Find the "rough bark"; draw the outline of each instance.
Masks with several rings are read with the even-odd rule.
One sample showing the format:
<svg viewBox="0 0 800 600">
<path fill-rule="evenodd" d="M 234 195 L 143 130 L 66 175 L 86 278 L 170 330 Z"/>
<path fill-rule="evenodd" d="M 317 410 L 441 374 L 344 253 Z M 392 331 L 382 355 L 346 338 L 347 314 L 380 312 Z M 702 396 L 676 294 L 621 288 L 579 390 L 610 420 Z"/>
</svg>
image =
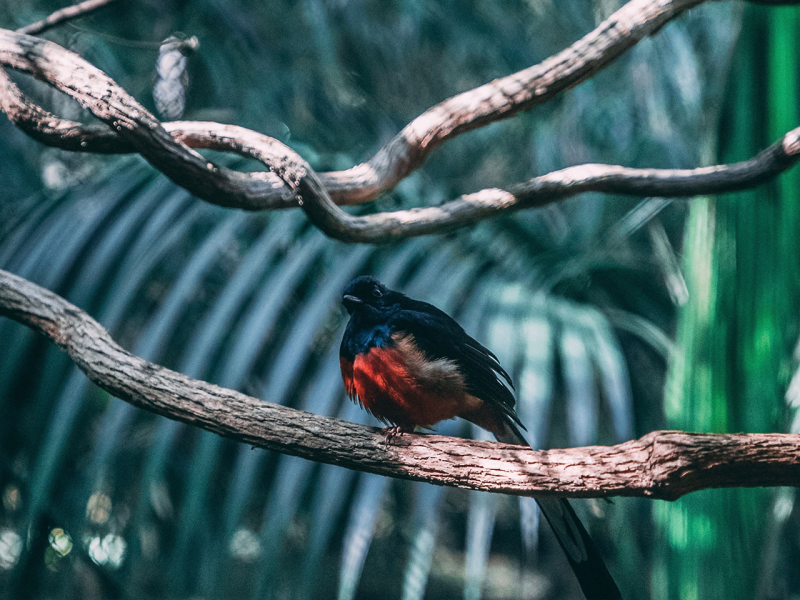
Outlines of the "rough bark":
<svg viewBox="0 0 800 600">
<path fill-rule="evenodd" d="M 316 174 L 299 155 L 273 138 L 239 127 L 214 123 L 178 122 L 162 124 L 106 75 L 75 54 L 44 40 L 0 29 L 0 64 L 27 72 L 72 96 L 107 126 L 89 126 L 56 118 L 28 100 L 0 67 L 0 107 L 24 132 L 45 143 L 76 151 L 107 152 L 139 152 L 158 169 L 200 198 L 223 206 L 253 210 L 302 206 L 314 224 L 328 235 L 344 241 L 377 243 L 456 229 L 502 213 L 541 206 L 580 193 L 590 191 L 636 195 L 689 196 L 743 189 L 762 183 L 792 166 L 800 154 L 800 128 L 790 131 L 783 138 L 751 160 L 735 164 L 685 170 L 639 169 L 593 164 L 572 167 L 500 189 L 487 189 L 432 207 L 381 213 L 358 217 L 341 210 L 337 205 L 363 203 L 390 189 L 420 165 L 434 148 L 462 133 L 508 117 L 542 103 L 604 68 L 645 36 L 654 33 L 674 17 L 704 0 L 631 0 L 581 40 L 539 64 L 448 99 L 414 120 L 368 161 L 345 171 Z M 204 148 L 235 152 L 261 160 L 273 172 L 244 174 L 213 165 L 190 148 Z"/>
<path fill-rule="evenodd" d="M 537 452 L 525 447 L 431 435 L 402 435 L 387 446 L 379 430 L 269 403 L 177 373 L 134 356 L 116 344 L 103 327 L 84 312 L 57 295 L 11 273 L 0 271 L 0 313 L 28 326 L 62 347 L 93 382 L 113 395 L 143 409 L 202 428 L 243 443 L 361 471 L 443 485 L 517 495 L 553 495 L 577 497 L 640 496 L 672 500 L 694 490 L 716 487 L 738 487 L 800 485 L 800 436 L 787 434 L 697 434 L 669 431 L 653 432 L 640 439 L 609 447 L 597 446 Z"/>
<path fill-rule="evenodd" d="M 415 119 L 369 160 L 348 170 L 331 174 L 329 192 L 343 204 L 353 204 L 367 201 L 392 188 L 421 164 L 430 152 L 444 142 L 462 133 L 509 117 L 540 104 L 586 79 L 609 64 L 644 37 L 656 31 L 673 18 L 705 0 L 631 0 L 591 32 L 564 50 L 536 65 L 457 95 L 433 107 Z M 142 126 L 149 126 L 154 118 L 112 81 L 110 87 L 104 75 L 74 55 L 69 59 L 77 71 L 73 80 L 65 71 L 62 80 L 53 80 L 44 73 L 46 66 L 14 64 L 11 60 L 0 60 L 0 64 L 27 71 L 75 98 L 100 119 L 110 124 L 109 106 L 116 96 L 127 97 L 121 108 L 134 108 L 131 121 L 143 117 Z M 94 152 L 122 152 L 141 151 L 124 132 L 105 131 L 58 119 L 52 116 L 38 126 L 40 140 L 62 147 L 61 138 L 66 136 L 70 149 Z M 93 69 L 101 76 L 95 83 L 96 87 L 106 85 L 107 102 L 82 90 L 86 66 L 90 78 Z M 234 188 L 246 185 L 230 172 L 220 170 L 210 174 L 200 174 L 210 192 L 221 184 L 210 180 L 232 178 L 229 184 Z M 262 189 L 261 209 L 280 201 L 288 190 L 280 190 L 280 181 Z M 245 209 L 250 202 L 245 189 L 238 191 Z M 30 113 L 23 108 L 17 110 L 23 118 Z M 202 135 L 200 128 L 193 132 Z"/>
</svg>

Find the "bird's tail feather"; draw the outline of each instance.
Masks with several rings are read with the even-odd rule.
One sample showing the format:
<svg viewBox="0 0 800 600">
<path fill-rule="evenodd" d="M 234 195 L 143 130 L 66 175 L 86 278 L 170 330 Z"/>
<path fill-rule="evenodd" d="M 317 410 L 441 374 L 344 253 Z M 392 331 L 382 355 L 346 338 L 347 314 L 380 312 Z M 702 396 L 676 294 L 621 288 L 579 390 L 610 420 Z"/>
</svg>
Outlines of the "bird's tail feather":
<svg viewBox="0 0 800 600">
<path fill-rule="evenodd" d="M 621 600 L 621 594 L 591 538 L 566 498 L 545 497 L 536 499 L 542 513 L 550 525 L 572 568 L 587 600 Z M 529 446 L 528 442 L 513 423 L 505 422 L 503 430 L 493 432 L 499 442 Z"/>
</svg>

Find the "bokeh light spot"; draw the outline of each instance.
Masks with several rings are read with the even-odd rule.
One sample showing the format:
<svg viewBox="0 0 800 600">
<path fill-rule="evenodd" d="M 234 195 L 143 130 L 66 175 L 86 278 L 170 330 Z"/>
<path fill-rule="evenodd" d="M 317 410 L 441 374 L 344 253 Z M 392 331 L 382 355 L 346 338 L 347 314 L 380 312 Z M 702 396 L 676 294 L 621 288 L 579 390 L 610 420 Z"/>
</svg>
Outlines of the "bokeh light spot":
<svg viewBox="0 0 800 600">
<path fill-rule="evenodd" d="M 14 567 L 18 560 L 22 551 L 23 545 L 21 536 L 15 531 L 11 529 L 5 528 L 0 530 L 0 569 L 8 570 Z"/>
<path fill-rule="evenodd" d="M 113 568 L 118 568 L 122 562 L 128 545 L 122 537 L 114 534 L 108 534 L 102 538 L 98 537 L 90 538 L 88 552 L 90 557 L 96 564 L 109 566 Z"/>
<path fill-rule="evenodd" d="M 110 516 L 112 505 L 110 497 L 102 492 L 95 492 L 88 500 L 86 508 L 86 517 L 92 522 L 96 524 L 103 524 L 107 522 Z"/>
<path fill-rule="evenodd" d="M 60 528 L 54 528 L 49 535 L 49 542 L 52 549 L 61 556 L 65 556 L 69 554 L 73 547 L 73 543 L 69 534 Z"/>
<path fill-rule="evenodd" d="M 21 496 L 19 488 L 13 484 L 8 484 L 3 491 L 3 505 L 7 512 L 13 512 L 19 509 L 21 505 Z"/>
<path fill-rule="evenodd" d="M 258 556 L 261 550 L 259 538 L 253 532 L 245 528 L 241 528 L 235 532 L 231 540 L 230 547 L 231 554 L 236 558 L 245 562 L 253 562 Z"/>
</svg>

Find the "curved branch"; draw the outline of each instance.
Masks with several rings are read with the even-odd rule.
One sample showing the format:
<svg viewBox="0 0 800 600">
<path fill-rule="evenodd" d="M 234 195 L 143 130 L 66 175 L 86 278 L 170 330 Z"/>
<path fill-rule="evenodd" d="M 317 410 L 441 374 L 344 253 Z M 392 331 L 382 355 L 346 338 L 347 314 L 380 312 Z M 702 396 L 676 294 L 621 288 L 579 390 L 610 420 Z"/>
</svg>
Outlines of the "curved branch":
<svg viewBox="0 0 800 600">
<path fill-rule="evenodd" d="M 85 0 L 79 3 L 54 12 L 46 18 L 42 20 L 20 28 L 16 31 L 30 35 L 38 35 L 65 22 L 84 16 L 108 5 L 115 0 Z"/>
<path fill-rule="evenodd" d="M 430 152 L 446 141 L 460 134 L 533 108 L 586 79 L 609 64 L 644 37 L 656 31 L 673 18 L 705 0 L 632 0 L 577 42 L 541 63 L 457 95 L 433 107 L 415 119 L 370 159 L 350 169 L 320 176 L 328 191 L 338 204 L 355 204 L 369 201 L 393 187 L 422 164 Z M 34 43 L 21 37 L 13 45 L 5 39 L 6 53 L 19 54 L 16 58 L 0 54 L 0 63 L 28 72 L 70 95 L 108 124 L 137 122 L 142 126 L 153 127 L 154 117 L 101 72 L 73 53 L 53 57 L 54 48 L 45 46 L 29 61 L 22 60 L 23 48 Z M 153 156 L 149 156 L 123 131 L 108 130 L 59 119 L 40 109 L 32 110 L 30 104 L 8 78 L 0 83 L 0 94 L 8 96 L 3 109 L 16 124 L 43 143 L 71 150 L 108 153 L 140 152 L 155 166 L 171 166 L 158 159 L 165 141 L 157 135 L 151 141 Z M 187 164 L 185 168 L 203 183 L 193 193 L 209 201 L 221 188 L 229 195 L 225 205 L 253 210 L 290 205 L 291 194 L 279 180 L 268 176 L 245 176 L 223 169 L 205 169 L 199 164 Z M 204 148 L 206 142 L 213 144 L 214 132 L 205 132 L 202 127 L 194 127 L 185 141 L 195 143 L 193 147 Z M 46 73 L 54 67 L 43 62 L 58 58 L 66 63 L 60 79 L 54 79 Z M 86 80 L 93 77 L 94 85 L 106 87 L 100 94 L 83 94 Z M 119 98 L 125 99 L 118 108 L 132 108 L 124 118 L 106 106 Z M 179 184 L 180 173 L 164 172 Z M 186 124 L 175 124 L 166 130 L 183 129 Z"/>
<path fill-rule="evenodd" d="M 326 234 L 342 241 L 380 243 L 396 239 L 449 231 L 504 213 L 542 206 L 577 194 L 591 191 L 641 196 L 683 197 L 743 190 L 767 181 L 794 165 L 800 157 L 800 126 L 750 160 L 737 163 L 690 169 L 638 169 L 612 165 L 586 164 L 565 168 L 504 189 L 487 189 L 449 201 L 437 207 L 419 208 L 361 216 L 353 216 L 336 206 L 326 192 L 322 183 L 298 155 L 281 154 L 297 169 L 293 186 L 298 190 L 303 208 L 311 221 Z"/>
<path fill-rule="evenodd" d="M 148 362 L 122 349 L 94 319 L 62 298 L 9 272 L 0 271 L 0 313 L 24 324 L 53 341 L 66 352 L 93 382 L 113 395 L 143 409 L 199 427 L 243 443 L 361 471 L 443 485 L 517 495 L 554 495 L 574 497 L 642 496 L 672 500 L 695 490 L 717 487 L 800 485 L 800 436 L 785 434 L 741 434 L 725 435 L 654 432 L 638 440 L 610 447 L 599 446 L 537 452 L 525 447 L 429 435 L 405 435 L 385 446 L 382 434 L 375 429 L 266 402 L 186 376 Z"/>
<path fill-rule="evenodd" d="M 639 195 L 688 196 L 743 189 L 759 184 L 793 165 L 800 154 L 800 129 L 793 130 L 750 161 L 689 170 L 639 169 L 594 164 L 575 166 L 502 189 L 486 189 L 436 206 L 354 217 L 336 206 L 370 199 L 412 171 L 434 147 L 459 133 L 509 116 L 549 98 L 607 64 L 644 35 L 701 0 L 632 0 L 575 45 L 534 67 L 451 98 L 416 119 L 369 161 L 346 171 L 319 175 L 294 151 L 272 138 L 240 127 L 210 123 L 175 122 L 164 126 L 106 75 L 75 54 L 44 40 L 0 29 L 0 63 L 29 73 L 75 98 L 114 129 L 110 131 L 58 119 L 27 100 L 0 67 L 0 108 L 33 137 L 74 149 L 105 151 L 135 150 L 180 185 L 204 200 L 223 206 L 251 210 L 302 205 L 310 220 L 327 235 L 344 241 L 376 243 L 456 229 L 505 212 L 541 206 L 586 191 Z M 234 151 L 262 161 L 273 173 L 243 174 L 213 165 L 189 147 Z"/>
<path fill-rule="evenodd" d="M 350 190 L 337 173 L 319 177 L 301 156 L 277 140 L 237 126 L 195 122 L 170 123 L 169 131 L 107 76 L 77 56 L 52 43 L 0 30 L 0 61 L 50 81 L 90 108 L 97 116 L 113 124 L 119 136 L 180 185 L 204 199 L 223 206 L 255 210 L 263 208 L 264 190 L 271 189 L 269 209 L 301 204 L 312 222 L 327 235 L 344 241 L 376 243 L 456 229 L 502 213 L 540 206 L 586 191 L 639 195 L 682 196 L 716 193 L 754 186 L 791 167 L 800 155 L 800 128 L 793 130 L 755 158 L 739 163 L 687 170 L 657 169 L 635 169 L 609 165 L 582 165 L 563 169 L 505 189 L 486 189 L 437 206 L 359 216 L 351 215 L 337 206 L 327 190 Z M 46 120 L 48 113 L 27 102 L 7 75 L 0 71 L 0 108 L 18 116 L 28 132 L 37 137 L 59 134 L 64 141 L 81 146 L 85 141 L 68 122 Z M 242 174 L 212 165 L 187 146 L 184 141 L 196 147 L 234 151 L 262 161 L 273 173 Z M 97 134 L 94 142 L 109 147 L 116 143 L 107 133 Z"/>
<path fill-rule="evenodd" d="M 70 151 L 104 154 L 124 154 L 137 152 L 132 142 L 124 138 L 115 130 L 103 125 L 88 125 L 59 118 L 30 101 L 13 82 L 4 70 L 0 67 L 0 108 L 14 124 L 32 138 L 47 145 Z M 242 127 L 211 122 L 188 121 L 162 122 L 163 129 L 189 148 L 232 152 L 263 161 L 272 155 L 264 150 L 274 147 L 275 139 Z M 292 190 L 273 172 L 241 173 L 218 167 L 216 173 L 208 176 L 227 178 L 230 186 L 227 206 L 249 210 L 280 209 L 297 207 L 297 202 Z M 384 190 L 368 192 L 362 181 L 373 176 L 371 168 L 365 163 L 348 170 L 319 174 L 320 178 L 336 202 L 341 205 L 355 204 L 371 200 Z M 216 201 L 212 198 L 204 198 L 211 203 Z"/>
<path fill-rule="evenodd" d="M 252 187 L 253 178 L 212 164 L 192 149 L 176 140 L 164 129 L 156 118 L 104 73 L 75 54 L 51 42 L 35 37 L 0 29 L 0 64 L 20 70 L 54 86 L 76 100 L 114 130 L 144 158 L 176 183 L 202 199 L 227 207 L 255 210 L 262 208 L 257 188 Z M 3 79 L 3 104 L 14 103 L 14 94 L 7 94 L 10 80 L 6 73 Z"/>
</svg>

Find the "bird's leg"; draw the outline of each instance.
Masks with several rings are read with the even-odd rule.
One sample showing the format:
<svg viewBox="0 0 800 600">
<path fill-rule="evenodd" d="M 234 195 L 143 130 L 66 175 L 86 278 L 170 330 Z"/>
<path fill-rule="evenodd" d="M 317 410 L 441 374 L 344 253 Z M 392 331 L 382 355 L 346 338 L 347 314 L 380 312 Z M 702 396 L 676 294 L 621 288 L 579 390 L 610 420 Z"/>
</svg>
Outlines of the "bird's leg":
<svg viewBox="0 0 800 600">
<path fill-rule="evenodd" d="M 402 435 L 404 433 L 413 433 L 413 429 L 405 426 L 389 426 L 391 427 L 386 427 L 381 430 L 384 435 L 384 444 L 389 445 L 394 437 Z"/>
</svg>

